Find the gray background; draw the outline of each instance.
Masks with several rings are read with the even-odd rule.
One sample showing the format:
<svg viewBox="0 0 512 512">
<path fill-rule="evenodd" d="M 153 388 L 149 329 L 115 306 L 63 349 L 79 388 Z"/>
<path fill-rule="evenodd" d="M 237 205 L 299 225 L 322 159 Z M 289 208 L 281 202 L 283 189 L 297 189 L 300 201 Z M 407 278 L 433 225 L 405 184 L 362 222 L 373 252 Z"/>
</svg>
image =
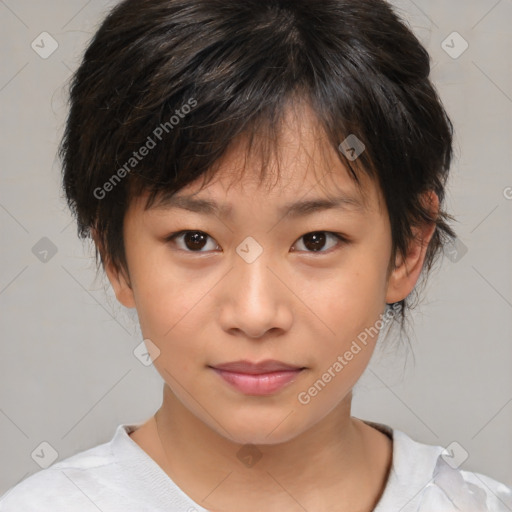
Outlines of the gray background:
<svg viewBox="0 0 512 512">
<path fill-rule="evenodd" d="M 134 313 L 119 306 L 105 279 L 95 279 L 92 245 L 80 243 L 60 191 L 60 166 L 55 154 L 66 114 L 66 82 L 103 15 L 114 2 L 74 0 L 0 0 L 0 27 L 2 66 L 0 73 L 0 103 L 2 111 L 0 217 L 2 236 L 0 287 L 1 334 L 0 373 L 0 493 L 41 468 L 30 455 L 46 440 L 62 459 L 110 439 L 119 423 L 142 422 L 160 406 L 162 381 L 152 366 L 145 367 L 132 353 L 142 341 Z M 353 416 L 389 424 L 421 442 L 446 446 L 456 440 L 470 455 L 462 466 L 512 485 L 512 227 L 511 123 L 512 119 L 512 0 L 480 0 L 406 0 L 394 2 L 433 57 L 433 79 L 456 127 L 455 154 L 446 205 L 459 221 L 455 226 L 460 241 L 456 252 L 447 253 L 428 283 L 423 301 L 414 314 L 413 358 L 403 352 L 379 350 L 355 391 Z M 44 30 L 58 42 L 58 49 L 44 60 L 30 46 Z M 447 54 L 441 44 L 455 30 L 470 44 L 457 59 Z M 46 236 L 57 249 L 55 255 L 39 253 L 48 241 L 38 242 Z M 455 52 L 462 46 L 447 39 Z"/>
</svg>

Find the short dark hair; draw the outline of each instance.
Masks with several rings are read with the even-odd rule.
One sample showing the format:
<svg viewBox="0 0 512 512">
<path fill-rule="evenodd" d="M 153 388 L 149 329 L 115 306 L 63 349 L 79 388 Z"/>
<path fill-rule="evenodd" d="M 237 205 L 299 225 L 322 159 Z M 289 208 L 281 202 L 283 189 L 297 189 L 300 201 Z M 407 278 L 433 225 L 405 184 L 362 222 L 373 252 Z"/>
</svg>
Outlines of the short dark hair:
<svg viewBox="0 0 512 512">
<path fill-rule="evenodd" d="M 123 219 L 131 199 L 150 191 L 146 207 L 163 194 L 170 195 L 202 176 L 206 182 L 215 175 L 217 164 L 237 137 L 247 135 L 249 152 L 255 139 L 268 142 L 261 145 L 263 160 L 279 146 L 277 134 L 286 106 L 294 99 L 306 100 L 356 183 L 360 171 L 367 173 L 379 185 L 386 202 L 392 233 L 392 262 L 398 253 L 404 255 L 413 236 L 413 227 L 425 222 L 436 222 L 436 228 L 428 248 L 422 273 L 428 273 L 446 241 L 456 236 L 447 221 L 454 218 L 441 208 L 452 155 L 453 126 L 429 77 L 430 63 L 428 52 L 386 1 L 372 0 L 124 0 L 113 8 L 95 33 L 70 84 L 70 110 L 59 151 L 63 166 L 63 186 L 69 207 L 77 219 L 79 237 L 86 238 L 95 228 L 102 250 L 99 255 L 103 264 L 107 258 L 118 270 L 127 270 L 123 239 Z M 365 151 L 354 161 L 338 148 L 348 135 L 354 135 L 365 145 Z M 440 200 L 440 214 L 434 218 L 420 195 L 432 189 Z M 405 308 L 410 306 L 405 299 L 399 303 L 403 329 Z"/>
</svg>

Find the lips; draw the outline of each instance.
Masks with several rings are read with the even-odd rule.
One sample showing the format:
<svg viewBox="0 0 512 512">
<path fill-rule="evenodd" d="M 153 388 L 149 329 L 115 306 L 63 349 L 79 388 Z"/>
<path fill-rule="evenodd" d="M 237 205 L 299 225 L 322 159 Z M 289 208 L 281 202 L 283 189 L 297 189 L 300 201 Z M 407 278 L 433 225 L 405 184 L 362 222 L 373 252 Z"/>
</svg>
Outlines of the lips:
<svg viewBox="0 0 512 512">
<path fill-rule="evenodd" d="M 267 360 L 255 363 L 245 360 L 230 362 L 216 365 L 211 367 L 219 370 L 243 374 L 255 375 L 266 374 L 274 372 L 295 371 L 303 369 L 304 367 L 291 365 L 275 360 Z"/>
<path fill-rule="evenodd" d="M 268 360 L 257 363 L 253 363 L 249 361 L 238 361 L 220 364 L 215 366 L 210 366 L 229 386 L 244 394 L 249 395 L 261 396 L 274 394 L 295 381 L 305 368 L 288 364 L 274 360 Z"/>
</svg>

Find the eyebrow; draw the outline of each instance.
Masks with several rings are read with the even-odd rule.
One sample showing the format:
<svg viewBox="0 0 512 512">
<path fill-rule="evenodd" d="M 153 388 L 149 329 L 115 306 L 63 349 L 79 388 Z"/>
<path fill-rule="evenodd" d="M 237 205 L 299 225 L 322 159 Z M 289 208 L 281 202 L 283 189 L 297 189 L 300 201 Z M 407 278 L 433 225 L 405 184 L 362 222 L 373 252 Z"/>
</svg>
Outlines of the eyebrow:
<svg viewBox="0 0 512 512">
<path fill-rule="evenodd" d="M 287 215 L 294 218 L 307 216 L 318 212 L 333 209 L 358 212 L 362 213 L 366 211 L 366 207 L 360 199 L 347 193 L 344 193 L 340 195 L 332 198 L 317 198 L 288 203 L 282 206 L 278 210 L 278 214 L 283 215 Z M 177 208 L 208 215 L 215 215 L 222 218 L 229 217 L 232 213 L 232 205 L 221 205 L 213 200 L 200 198 L 188 195 L 179 195 L 174 194 L 162 196 L 150 209 L 153 210 L 168 210 Z"/>
</svg>

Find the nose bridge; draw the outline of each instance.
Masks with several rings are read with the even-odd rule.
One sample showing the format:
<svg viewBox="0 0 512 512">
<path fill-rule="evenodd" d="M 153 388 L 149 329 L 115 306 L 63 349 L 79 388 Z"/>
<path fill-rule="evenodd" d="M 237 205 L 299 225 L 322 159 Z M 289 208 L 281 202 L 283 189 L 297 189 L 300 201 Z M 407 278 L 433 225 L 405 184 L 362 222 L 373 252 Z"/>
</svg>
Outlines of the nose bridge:
<svg viewBox="0 0 512 512">
<path fill-rule="evenodd" d="M 228 275 L 222 309 L 222 320 L 224 329 L 237 329 L 242 331 L 249 337 L 259 337 L 269 330 L 275 328 L 288 329 L 288 323 L 291 319 L 291 312 L 287 306 L 284 289 L 278 278 L 274 275 L 275 269 L 272 268 L 273 252 L 263 247 L 254 239 L 248 238 L 237 247 L 234 262 L 234 267 Z"/>
<path fill-rule="evenodd" d="M 278 290 L 275 289 L 275 277 L 268 267 L 271 266 L 272 256 L 272 252 L 269 248 L 265 248 L 258 243 L 255 239 L 249 237 L 236 248 L 237 255 L 233 275 L 234 280 L 233 287 L 237 300 L 248 301 L 254 308 L 261 309 L 266 305 L 270 306 L 273 301 Z"/>
</svg>

